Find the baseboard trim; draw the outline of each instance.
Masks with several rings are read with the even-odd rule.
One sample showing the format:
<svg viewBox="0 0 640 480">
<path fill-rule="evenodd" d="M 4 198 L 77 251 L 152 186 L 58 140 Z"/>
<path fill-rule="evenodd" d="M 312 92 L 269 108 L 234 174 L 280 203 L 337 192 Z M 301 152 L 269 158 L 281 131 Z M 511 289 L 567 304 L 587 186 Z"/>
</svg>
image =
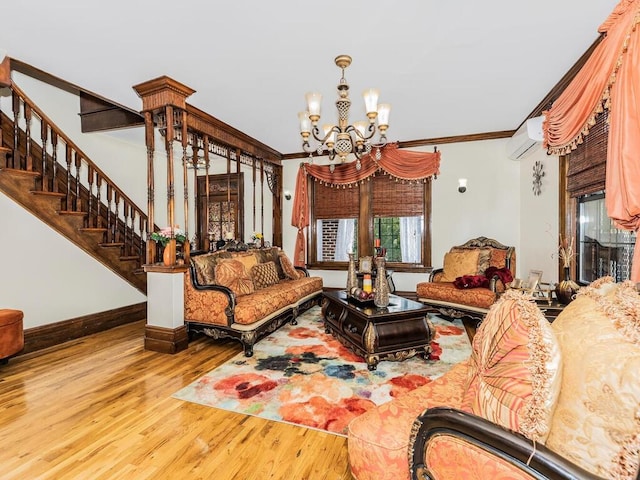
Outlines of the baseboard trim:
<svg viewBox="0 0 640 480">
<path fill-rule="evenodd" d="M 174 354 L 188 348 L 188 334 L 186 325 L 181 326 L 174 329 L 150 325 L 146 325 L 145 332 L 144 347 L 147 350 L 163 353 Z"/>
<path fill-rule="evenodd" d="M 18 355 L 29 353 L 51 347 L 72 340 L 103 331 L 122 325 L 145 319 L 147 314 L 147 301 L 137 304 L 79 317 L 46 325 L 25 329 L 24 334 L 24 348 Z"/>
</svg>

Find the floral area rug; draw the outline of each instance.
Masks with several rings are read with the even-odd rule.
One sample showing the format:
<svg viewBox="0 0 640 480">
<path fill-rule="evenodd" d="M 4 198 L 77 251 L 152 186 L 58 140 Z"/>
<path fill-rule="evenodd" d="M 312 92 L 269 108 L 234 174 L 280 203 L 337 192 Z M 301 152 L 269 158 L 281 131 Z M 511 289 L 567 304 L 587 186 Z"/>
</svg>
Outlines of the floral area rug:
<svg viewBox="0 0 640 480">
<path fill-rule="evenodd" d="M 369 371 L 364 360 L 350 351 L 331 335 L 325 333 L 320 307 L 314 307 L 298 317 L 298 325 L 287 324 L 254 345 L 254 357 L 247 358 L 242 353 L 174 394 L 174 398 L 249 415 L 300 425 L 345 436 L 349 421 L 375 406 L 389 401 L 404 392 L 412 390 L 437 378 L 446 372 L 455 364 L 469 357 L 472 348 L 460 320 L 452 322 L 434 316 L 430 318 L 436 329 L 430 359 L 426 360 L 418 356 L 402 361 L 380 361 L 375 371 Z"/>
</svg>

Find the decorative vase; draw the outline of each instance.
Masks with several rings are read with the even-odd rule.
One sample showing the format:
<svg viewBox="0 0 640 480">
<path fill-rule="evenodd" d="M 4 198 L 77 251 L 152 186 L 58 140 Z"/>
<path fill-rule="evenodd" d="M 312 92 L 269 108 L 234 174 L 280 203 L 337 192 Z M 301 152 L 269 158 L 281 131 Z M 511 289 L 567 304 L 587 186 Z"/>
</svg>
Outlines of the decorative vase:
<svg viewBox="0 0 640 480">
<path fill-rule="evenodd" d="M 176 238 L 172 238 L 166 243 L 168 244 L 164 247 L 163 256 L 163 264 L 166 266 L 173 266 L 176 262 Z"/>
<path fill-rule="evenodd" d="M 375 261 L 377 269 L 375 283 L 374 304 L 378 307 L 385 307 L 389 305 L 389 287 L 386 275 L 385 258 L 383 257 L 376 257 Z"/>
<path fill-rule="evenodd" d="M 579 285 L 570 278 L 570 267 L 564 267 L 564 280 L 560 281 L 556 286 L 555 290 L 556 296 L 559 302 L 567 306 L 575 297 L 575 295 L 579 289 Z"/>
<path fill-rule="evenodd" d="M 353 253 L 348 253 L 349 258 L 348 269 L 346 290 L 349 295 L 352 289 L 358 286 L 357 276 L 356 271 L 355 258 Z"/>
</svg>

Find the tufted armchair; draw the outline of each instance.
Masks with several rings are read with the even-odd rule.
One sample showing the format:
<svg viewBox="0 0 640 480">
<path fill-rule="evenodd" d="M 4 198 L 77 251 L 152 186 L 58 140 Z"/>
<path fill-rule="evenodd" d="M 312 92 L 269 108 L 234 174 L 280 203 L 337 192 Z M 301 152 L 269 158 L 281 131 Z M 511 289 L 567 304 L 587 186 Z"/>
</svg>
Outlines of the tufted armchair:
<svg viewBox="0 0 640 480">
<path fill-rule="evenodd" d="M 428 281 L 417 283 L 416 290 L 418 301 L 428 305 L 446 317 L 463 319 L 470 337 L 501 293 L 505 291 L 507 283 L 515 277 L 516 267 L 516 256 L 514 247 L 506 246 L 495 240 L 485 237 L 480 237 L 469 240 L 462 245 L 452 247 L 445 255 L 442 268 L 433 269 Z"/>
</svg>

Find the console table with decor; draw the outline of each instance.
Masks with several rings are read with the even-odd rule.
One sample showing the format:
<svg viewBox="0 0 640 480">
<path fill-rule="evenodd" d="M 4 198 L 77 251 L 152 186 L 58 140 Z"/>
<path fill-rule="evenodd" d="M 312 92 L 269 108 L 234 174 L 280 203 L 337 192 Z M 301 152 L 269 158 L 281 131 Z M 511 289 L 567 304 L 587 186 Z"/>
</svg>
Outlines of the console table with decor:
<svg viewBox="0 0 640 480">
<path fill-rule="evenodd" d="M 435 330 L 427 315 L 429 307 L 417 302 L 395 295 L 390 295 L 390 304 L 386 307 L 377 307 L 371 302 L 359 302 L 351 298 L 343 291 L 327 291 L 323 292 L 322 312 L 327 333 L 331 333 L 346 347 L 365 359 L 369 370 L 375 370 L 380 360 L 394 360 L 399 361 L 419 354 L 427 358 L 431 351 L 431 343 Z"/>
</svg>

